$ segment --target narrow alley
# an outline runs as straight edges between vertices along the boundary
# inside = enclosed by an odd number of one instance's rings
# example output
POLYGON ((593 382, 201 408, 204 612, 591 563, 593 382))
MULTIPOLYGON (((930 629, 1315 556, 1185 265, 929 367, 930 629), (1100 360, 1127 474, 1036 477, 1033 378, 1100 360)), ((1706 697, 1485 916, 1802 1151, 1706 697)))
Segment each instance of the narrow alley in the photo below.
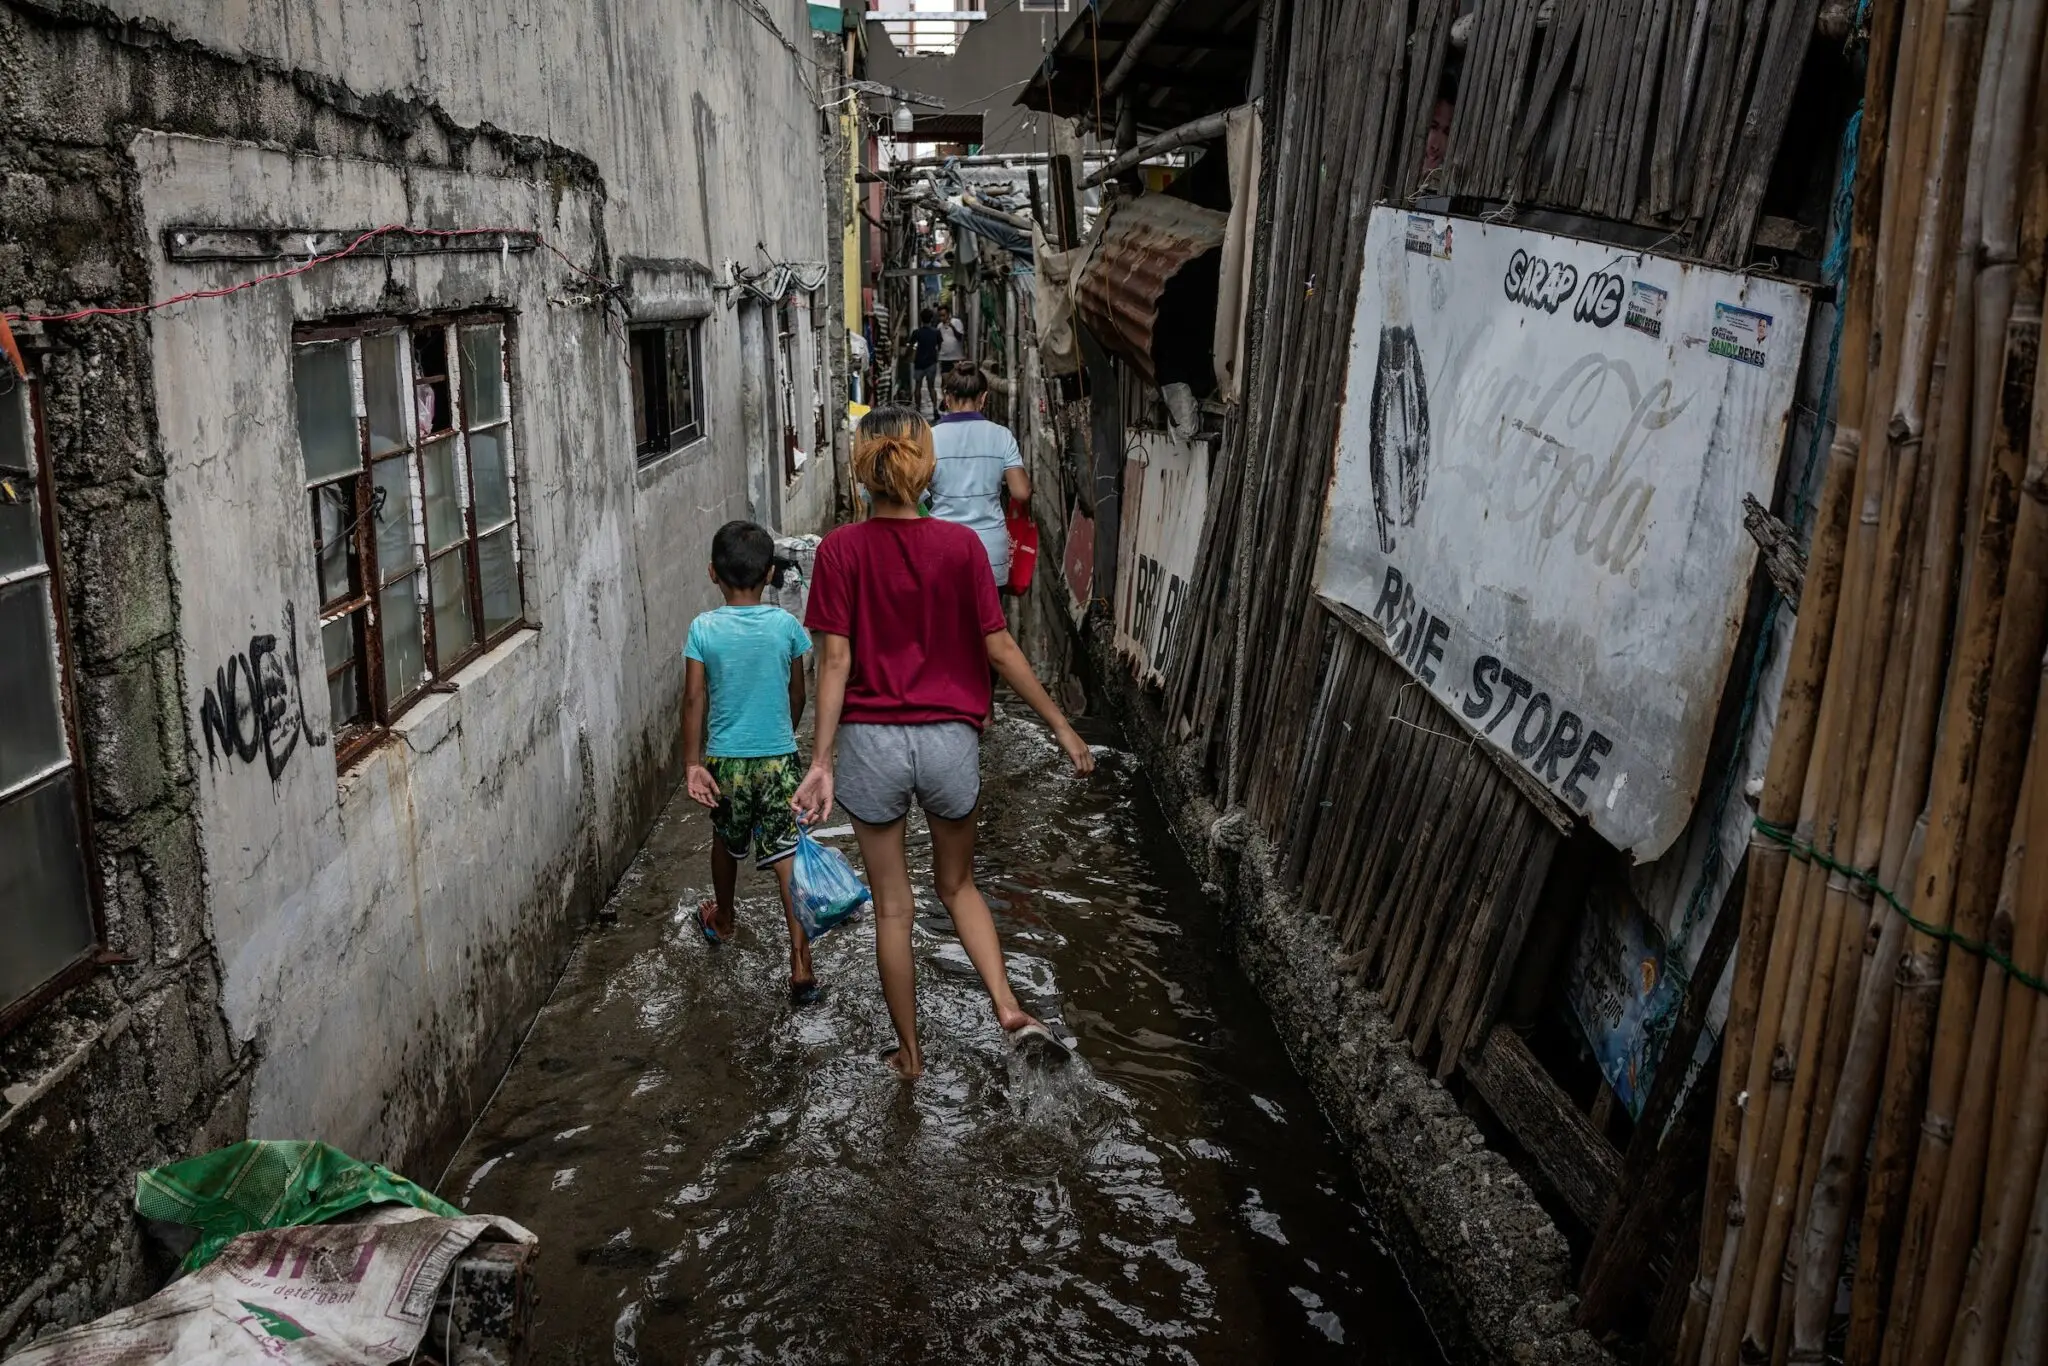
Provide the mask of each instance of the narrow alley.
POLYGON ((0 1359, 8 1366, 666 1366, 923 1362, 1604 1366, 2048 1366, 2048 92, 2048 0, 134 0, 0 0, 0 1229, 0 1359), (748 866, 787 859, 794 915, 870 910, 816 942, 817 1001, 768 876, 746 873, 734 938, 693 918, 742 845, 748 866), (1010 980, 965 875, 970 821, 1010 980), (934 894, 935 861, 984 975, 934 894), (794 809, 853 865, 796 838, 794 809))
POLYGON ((818 943, 823 1002, 794 1013, 785 1001, 786 947, 770 881, 742 882, 739 941, 712 951, 689 923, 708 886, 709 824, 679 791, 626 876, 603 924, 587 933, 506 1080, 451 1166, 441 1192, 466 1208, 504 1212, 541 1235, 533 1361, 1338 1362, 1369 1358, 1393 1366, 1442 1360, 1396 1266, 1379 1248, 1357 1179, 1226 947, 1220 921, 1181 857, 1135 763, 1106 732, 1092 779, 1074 779, 1041 726, 1021 709, 988 730, 981 870, 1024 1004, 1077 1039, 1080 1061, 1050 1073, 1026 1066, 999 1037, 981 987, 929 890, 928 843, 918 846, 920 1003, 929 1070, 914 1089, 900 1084, 878 1056, 891 1034, 874 978, 871 917, 818 943))

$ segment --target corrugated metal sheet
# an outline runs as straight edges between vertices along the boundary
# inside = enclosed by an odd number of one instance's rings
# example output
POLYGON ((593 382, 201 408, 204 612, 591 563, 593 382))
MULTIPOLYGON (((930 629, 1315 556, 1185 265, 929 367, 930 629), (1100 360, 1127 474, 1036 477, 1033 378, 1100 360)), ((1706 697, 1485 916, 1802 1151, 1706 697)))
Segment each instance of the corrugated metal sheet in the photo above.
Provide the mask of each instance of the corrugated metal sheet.
POLYGON ((1228 216, 1172 197, 1153 194, 1122 201, 1111 212, 1076 286, 1077 313, 1093 335, 1108 350, 1134 365, 1149 382, 1157 383, 1158 321, 1162 302, 1177 277, 1194 262, 1222 248, 1228 216))

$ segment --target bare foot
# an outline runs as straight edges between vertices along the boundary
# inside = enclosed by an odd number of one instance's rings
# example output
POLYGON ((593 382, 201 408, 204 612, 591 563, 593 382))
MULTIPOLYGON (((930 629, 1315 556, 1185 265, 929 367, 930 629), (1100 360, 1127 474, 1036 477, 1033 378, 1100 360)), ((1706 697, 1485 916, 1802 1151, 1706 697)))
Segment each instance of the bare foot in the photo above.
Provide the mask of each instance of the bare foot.
POLYGON ((715 898, 707 898, 701 903, 697 914, 701 926, 709 930, 716 939, 723 940, 732 936, 735 927, 734 918, 730 912, 721 917, 715 898))
POLYGON ((913 1055, 900 1047, 889 1049, 885 1056, 888 1065, 903 1080, 914 1080, 921 1076, 922 1070, 921 1058, 913 1055))
POLYGON ((1038 1024, 1042 1029, 1042 1023, 1016 1005, 1006 1008, 998 1007, 997 1012, 999 1025, 1006 1034, 1014 1034, 1017 1030, 1038 1024))

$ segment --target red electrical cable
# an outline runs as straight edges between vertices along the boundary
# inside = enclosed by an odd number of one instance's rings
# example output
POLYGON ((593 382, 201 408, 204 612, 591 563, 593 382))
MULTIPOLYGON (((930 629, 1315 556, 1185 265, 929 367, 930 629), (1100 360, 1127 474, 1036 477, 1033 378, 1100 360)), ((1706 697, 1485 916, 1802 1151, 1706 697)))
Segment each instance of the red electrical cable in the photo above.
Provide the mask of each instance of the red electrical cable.
POLYGON ((187 292, 146 304, 94 307, 54 314, 0 313, 7 323, 67 323, 84 321, 94 317, 132 316, 152 312, 184 302, 228 296, 267 283, 295 277, 320 266, 352 256, 376 238, 394 233, 448 239, 483 236, 506 236, 514 234, 531 237, 577 273, 609 291, 616 287, 611 282, 576 263, 543 235, 528 229, 497 227, 439 230, 388 224, 368 230, 336 252, 310 258, 297 266, 226 286, 187 292))

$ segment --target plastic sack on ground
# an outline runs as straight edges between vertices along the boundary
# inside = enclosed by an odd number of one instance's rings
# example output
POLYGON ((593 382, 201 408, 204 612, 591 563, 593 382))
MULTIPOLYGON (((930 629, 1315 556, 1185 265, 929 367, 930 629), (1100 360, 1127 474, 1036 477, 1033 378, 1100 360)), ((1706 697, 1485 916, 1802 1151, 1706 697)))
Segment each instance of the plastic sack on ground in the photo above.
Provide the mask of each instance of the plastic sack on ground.
MULTIPOLYGON (((510 1220, 484 1215, 445 1219, 405 1207, 383 1207, 328 1225, 256 1231, 230 1241, 212 1263, 140 1302, 88 1324, 38 1340, 8 1361, 11 1366, 168 1366, 202 1362, 214 1366, 265 1366, 280 1362, 306 1366, 363 1366, 412 1358, 433 1317, 443 1283, 470 1244, 487 1237, 532 1245, 535 1236, 510 1220)), ((458 1351, 454 1361, 475 1360, 458 1351)))
POLYGON ((809 940, 814 940, 845 923, 871 900, 871 894, 842 853, 820 843, 800 826, 792 873, 792 892, 797 918, 809 940))
POLYGON ((135 1208, 142 1217, 185 1225, 198 1231, 199 1239, 182 1264, 190 1272, 210 1262, 235 1236, 256 1230, 320 1223, 364 1205, 384 1203, 407 1204, 446 1218, 461 1218, 463 1212, 387 1168, 357 1160, 322 1142, 249 1140, 139 1174, 135 1208))

